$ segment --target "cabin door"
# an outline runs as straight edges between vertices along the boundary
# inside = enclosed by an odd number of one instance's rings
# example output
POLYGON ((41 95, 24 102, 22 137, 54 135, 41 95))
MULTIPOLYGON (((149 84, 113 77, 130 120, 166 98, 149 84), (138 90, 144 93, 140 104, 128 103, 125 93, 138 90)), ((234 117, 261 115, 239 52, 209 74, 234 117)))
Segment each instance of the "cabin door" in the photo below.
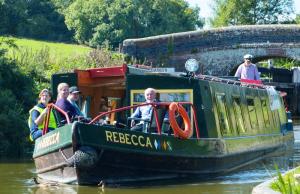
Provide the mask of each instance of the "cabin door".
POLYGON ((57 97, 57 87, 59 83, 65 83, 69 84, 70 88, 72 86, 77 86, 77 74, 75 73, 64 73, 62 74, 56 74, 52 75, 51 80, 51 85, 52 99, 56 99, 57 97))

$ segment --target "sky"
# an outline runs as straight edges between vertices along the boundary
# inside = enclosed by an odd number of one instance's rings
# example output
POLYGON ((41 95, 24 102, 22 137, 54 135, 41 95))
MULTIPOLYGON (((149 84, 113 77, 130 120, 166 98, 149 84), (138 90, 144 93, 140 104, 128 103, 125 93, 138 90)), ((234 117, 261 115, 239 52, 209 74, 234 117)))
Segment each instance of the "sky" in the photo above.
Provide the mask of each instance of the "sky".
MULTIPOLYGON (((211 17, 212 13, 211 7, 210 5, 212 2, 212 0, 184 0, 186 1, 192 6, 198 5, 200 8, 200 15, 203 17, 211 17)), ((296 13, 300 14, 300 0, 294 0, 295 12, 296 13)))

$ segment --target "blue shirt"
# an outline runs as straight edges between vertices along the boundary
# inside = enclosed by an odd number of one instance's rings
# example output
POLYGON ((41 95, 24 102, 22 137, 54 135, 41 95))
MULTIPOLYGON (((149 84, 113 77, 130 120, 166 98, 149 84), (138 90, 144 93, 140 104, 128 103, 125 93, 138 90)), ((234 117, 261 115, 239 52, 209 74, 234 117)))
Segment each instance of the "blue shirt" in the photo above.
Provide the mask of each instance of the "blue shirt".
MULTIPOLYGON (((76 110, 72 104, 66 99, 61 98, 57 100, 55 104, 56 105, 67 113, 70 119, 75 118, 75 116, 79 116, 76 111, 76 110)), ((63 114, 60 113, 62 117, 63 118, 64 118, 63 114)))
POLYGON ((80 116, 84 116, 84 115, 81 111, 76 102, 69 99, 68 100, 74 107, 76 111, 76 115, 80 116))
POLYGON ((235 77, 238 77, 242 79, 261 80, 260 79, 260 78, 257 67, 256 66, 256 65, 251 63, 249 66, 245 66, 244 63, 240 65, 237 70, 235 74, 235 77))
POLYGON ((130 116, 136 118, 146 119, 150 121, 152 113, 153 108, 152 105, 148 105, 144 106, 141 106, 137 107, 133 114, 130 116))

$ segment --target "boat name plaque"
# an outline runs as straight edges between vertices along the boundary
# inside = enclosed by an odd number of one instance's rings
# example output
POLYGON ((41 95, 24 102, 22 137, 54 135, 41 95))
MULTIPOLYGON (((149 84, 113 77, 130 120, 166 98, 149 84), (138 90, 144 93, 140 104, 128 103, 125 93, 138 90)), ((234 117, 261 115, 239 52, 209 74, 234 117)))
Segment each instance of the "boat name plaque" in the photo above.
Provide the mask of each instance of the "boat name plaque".
POLYGON ((145 137, 141 135, 130 134, 126 133, 115 132, 109 131, 105 131, 106 135, 106 141, 109 142, 124 144, 136 146, 149 148, 153 148, 153 146, 149 137, 145 137))
POLYGON ((119 132, 109 131, 105 130, 106 140, 106 142, 114 143, 119 144, 124 144, 132 146, 136 146, 139 147, 152 149, 164 151, 173 151, 173 149, 171 144, 172 143, 166 140, 154 139, 150 139, 152 138, 141 135, 132 134, 119 132))
POLYGON ((59 141, 59 132, 58 132, 56 133, 55 133, 42 139, 41 140, 38 144, 37 146, 37 150, 39 150, 50 146, 54 144, 57 144, 59 141))

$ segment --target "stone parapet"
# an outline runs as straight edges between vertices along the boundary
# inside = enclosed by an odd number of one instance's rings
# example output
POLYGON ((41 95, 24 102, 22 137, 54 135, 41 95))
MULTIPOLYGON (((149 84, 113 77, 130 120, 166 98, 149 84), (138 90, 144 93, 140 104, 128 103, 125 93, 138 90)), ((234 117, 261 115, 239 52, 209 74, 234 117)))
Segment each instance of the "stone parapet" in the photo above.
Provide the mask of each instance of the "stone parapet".
POLYGON ((163 35, 136 39, 128 39, 123 42, 123 53, 143 61, 146 59, 147 63, 155 66, 174 67, 178 70, 183 70, 185 61, 190 58, 196 58, 203 67, 204 73, 212 75, 229 75, 237 65, 241 63, 243 59, 243 55, 247 53, 254 55, 254 60, 258 61, 265 58, 274 57, 284 57, 300 60, 300 25, 250 25, 248 26, 240 26, 228 27, 205 30, 201 30, 163 35))

